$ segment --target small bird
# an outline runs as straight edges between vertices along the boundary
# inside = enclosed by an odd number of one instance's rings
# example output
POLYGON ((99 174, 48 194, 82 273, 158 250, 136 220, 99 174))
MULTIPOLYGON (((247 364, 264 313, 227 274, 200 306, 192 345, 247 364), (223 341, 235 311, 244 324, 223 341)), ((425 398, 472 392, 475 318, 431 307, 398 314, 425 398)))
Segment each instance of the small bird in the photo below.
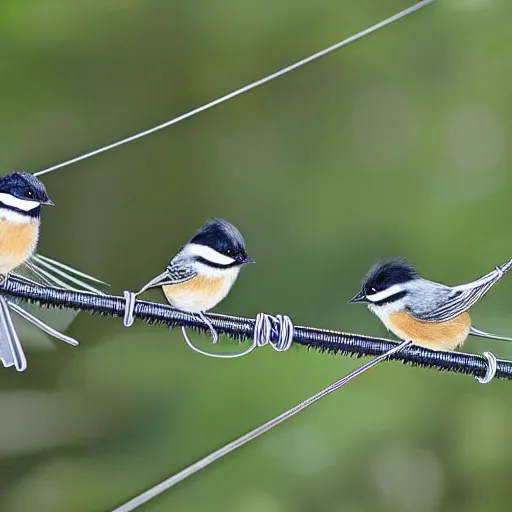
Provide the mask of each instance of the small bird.
POLYGON ((43 183, 32 175, 25 172, 14 172, 0 179, 0 274, 4 276, 28 260, 35 252, 39 235, 41 212, 41 206, 55 206, 49 197, 43 183))
POLYGON ((411 340, 414 344, 434 350, 453 350, 461 346, 469 334, 489 338, 512 341, 511 338, 490 334, 472 327, 468 310, 478 302, 489 290, 498 281, 512 268, 512 259, 491 272, 472 282, 452 287, 422 278, 413 266, 404 259, 395 259, 388 261, 380 262, 371 268, 363 281, 361 291, 348 302, 365 302, 373 313, 377 315, 387 328, 402 340, 411 340))
MULTIPOLYGON (((177 309, 187 312, 198 314, 208 326, 212 334, 212 342, 217 343, 218 335, 209 321, 203 314, 216 306, 227 296, 238 276, 241 266, 255 262, 247 253, 244 239, 239 230, 227 221, 217 218, 213 218, 201 227, 195 234, 179 251, 169 264, 163 273, 154 278, 133 296, 137 296, 150 288, 160 286, 168 302, 177 309)), ((131 307, 127 306, 124 323, 127 327, 133 324, 133 301, 131 307)), ((192 346, 187 337, 183 329, 186 341, 192 346)))
MULTIPOLYGON (((37 284, 55 285, 69 289, 77 289, 69 283, 94 293, 103 293, 81 279, 102 284, 106 284, 69 266, 46 257, 35 254, 39 236, 42 206, 55 206, 49 196, 43 183, 33 175, 26 172, 13 172, 0 179, 0 276, 4 281, 10 274, 29 282, 37 284)), ((11 319, 9 308, 49 334, 73 345, 77 344, 76 340, 60 333, 29 313, 30 306, 22 307, 15 301, 0 295, 0 359, 5 367, 14 366, 19 372, 26 369, 26 360, 11 319)))

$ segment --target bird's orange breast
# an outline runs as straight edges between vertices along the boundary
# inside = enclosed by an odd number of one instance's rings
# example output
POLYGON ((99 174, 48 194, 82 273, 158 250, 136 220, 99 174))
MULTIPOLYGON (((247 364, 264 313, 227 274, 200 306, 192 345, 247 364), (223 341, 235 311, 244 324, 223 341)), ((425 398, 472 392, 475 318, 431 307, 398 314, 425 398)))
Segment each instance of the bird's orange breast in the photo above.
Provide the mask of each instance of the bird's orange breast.
POLYGON ((224 275, 220 277, 208 277, 199 275, 188 281, 181 283, 163 286, 162 288, 165 295, 170 304, 180 309, 188 311, 197 312, 208 311, 217 305, 228 294, 237 274, 237 269, 231 269, 224 272, 224 275))
POLYGON ((405 340, 411 339, 415 344, 420 345, 433 350, 452 350, 462 345, 468 336, 471 323, 470 315, 466 312, 446 322, 423 322, 416 319, 406 312, 402 311, 389 316, 388 326, 391 331, 400 338, 405 340))
POLYGON ((0 216, 0 274, 6 274, 20 265, 32 256, 36 248, 39 231, 39 224, 37 220, 29 220, 25 223, 14 223, 0 216))

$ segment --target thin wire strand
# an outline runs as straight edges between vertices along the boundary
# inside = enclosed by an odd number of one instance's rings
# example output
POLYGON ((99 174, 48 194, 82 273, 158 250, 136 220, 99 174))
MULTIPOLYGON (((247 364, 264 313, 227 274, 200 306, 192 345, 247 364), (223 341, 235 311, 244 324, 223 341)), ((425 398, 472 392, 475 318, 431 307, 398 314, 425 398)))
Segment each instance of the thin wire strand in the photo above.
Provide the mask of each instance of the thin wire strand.
POLYGON ((496 374, 497 366, 497 358, 490 352, 487 351, 482 354, 487 359, 488 365, 486 375, 483 377, 475 376, 477 381, 482 384, 487 384, 491 382, 494 378, 496 374))
POLYGON ((435 0, 422 0, 412 6, 333 45, 284 68, 254 82, 223 96, 200 107, 194 109, 171 120, 95 150, 40 171, 33 174, 36 176, 40 176, 69 165, 86 159, 146 136, 166 128, 211 108, 284 75, 353 42, 393 23, 421 9, 435 0))
MULTIPOLYGON (((294 327, 290 318, 285 315, 277 315, 276 317, 263 313, 259 313, 256 318, 254 327, 253 342, 248 348, 241 352, 235 353, 211 353, 198 348, 193 344, 188 336, 185 325, 181 327, 183 336, 188 346, 194 351, 202 355, 213 358, 224 359, 231 359, 243 357, 249 354, 255 349, 269 345, 275 350, 279 352, 283 352, 289 349, 293 342, 294 327)), ((217 343, 218 339, 218 335, 208 318, 202 313, 200 313, 201 318, 210 329, 210 332, 215 333, 216 338, 212 338, 212 343, 217 343)), ((133 304, 127 303, 127 309, 131 308, 131 314, 133 317, 133 304)), ((125 326, 127 325, 125 320, 125 326)))
POLYGON ((333 392, 339 389, 355 378, 394 354, 402 350, 412 342, 405 341, 384 354, 378 356, 304 401, 292 408, 219 449, 169 478, 137 496, 112 511, 115 512, 131 512, 184 480, 225 456, 248 443, 294 416, 311 405, 333 392))

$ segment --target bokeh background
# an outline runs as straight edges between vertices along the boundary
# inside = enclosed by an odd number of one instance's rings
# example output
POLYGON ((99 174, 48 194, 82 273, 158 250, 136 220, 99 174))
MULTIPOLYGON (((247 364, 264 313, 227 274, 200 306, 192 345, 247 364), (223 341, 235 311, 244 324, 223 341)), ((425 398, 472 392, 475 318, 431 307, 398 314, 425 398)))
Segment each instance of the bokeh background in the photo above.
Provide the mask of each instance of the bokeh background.
MULTIPOLYGON (((369 266, 380 257, 405 255, 429 278, 455 284, 480 275, 512 256, 510 211, 512 110, 510 95, 512 45, 510 0, 439 0, 435 5, 282 78, 162 132, 43 177, 57 208, 45 211, 40 251, 110 282, 114 293, 137 288, 162 270, 179 246, 211 215, 224 217, 239 227, 257 264, 243 269, 235 289, 216 311, 251 316, 261 311, 289 314, 297 323, 384 336, 386 331, 364 307, 347 304, 369 266)), ((179 333, 137 323, 128 331, 116 320, 82 314, 68 330, 82 341, 79 348, 26 339, 29 368, 23 375, 11 369, 0 371, 0 510, 7 512, 104 512, 307 397, 361 364, 358 360, 319 354, 296 347, 281 355, 266 347, 241 360, 223 361, 204 358, 188 350, 179 333)), ((407 0, 225 0, 189 2, 158 0, 5 0, 0 7, 1 75, 0 168, 35 171, 165 121, 329 45, 411 5, 407 0)), ((480 386, 472 378, 391 364, 382 365, 274 431, 176 487, 142 510, 193 512, 510 511, 512 387, 507 381, 480 386)), ((476 326, 493 332, 512 333, 512 281, 505 278, 473 312, 476 326)), ((499 357, 512 358, 512 344, 471 339, 464 348, 470 352, 494 351, 499 357)), ((222 340, 220 349, 237 350, 230 340, 222 340)), ((197 342, 208 349, 206 336, 197 342)))

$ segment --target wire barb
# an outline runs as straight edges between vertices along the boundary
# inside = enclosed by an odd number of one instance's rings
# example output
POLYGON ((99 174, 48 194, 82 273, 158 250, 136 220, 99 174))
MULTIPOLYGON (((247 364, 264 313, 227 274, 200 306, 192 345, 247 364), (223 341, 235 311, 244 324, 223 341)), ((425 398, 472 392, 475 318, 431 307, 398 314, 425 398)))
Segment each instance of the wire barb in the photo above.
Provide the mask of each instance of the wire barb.
MULTIPOLYGON (((253 341, 252 345, 242 352, 230 354, 217 354, 204 351, 195 346, 190 340, 187 334, 186 327, 182 326, 182 333, 188 346, 193 350, 203 355, 214 358, 227 359, 232 359, 242 357, 249 354, 256 348, 262 347, 268 344, 277 351, 281 352, 288 350, 293 342, 293 335, 294 329, 292 321, 288 316, 278 315, 276 317, 262 313, 257 315, 254 326, 253 341)), ((217 332, 207 317, 202 313, 198 314, 208 327, 212 335, 212 343, 215 344, 218 340, 218 336, 217 332)))
POLYGON ((126 302, 126 306, 124 315, 123 320, 123 325, 126 327, 131 327, 134 322, 134 312, 135 302, 137 294, 133 292, 128 291, 124 291, 124 297, 126 302))
POLYGON ((482 354, 487 360, 488 363, 486 373, 484 377, 476 376, 475 377, 479 383, 484 384, 490 383, 494 378, 496 374, 497 368, 497 358, 490 352, 487 351, 482 354))
MULTIPOLYGON (((239 353, 224 354, 207 352, 197 347, 189 338, 186 325, 181 326, 182 333, 185 340, 190 349, 202 355, 213 358, 226 359, 232 359, 241 357, 247 355, 252 352, 255 348, 262 347, 268 344, 277 351, 281 352, 288 350, 293 342, 294 327, 290 317, 283 315, 274 316, 261 313, 257 315, 254 325, 253 338, 253 343, 245 350, 239 353)), ((128 291, 124 291, 124 295, 125 305, 123 317, 123 325, 126 327, 132 327, 135 319, 135 308, 137 296, 144 292, 146 289, 152 286, 153 282, 158 282, 161 276, 158 276, 136 293, 128 291)), ((218 343, 219 336, 217 331, 208 318, 203 312, 195 313, 207 327, 211 335, 211 340, 212 344, 218 343)))
POLYGON ((100 148, 63 162, 35 173, 34 176, 40 176, 69 165, 86 159, 146 136, 171 126, 179 122, 211 108, 273 80, 307 64, 324 56, 397 21, 425 7, 435 0, 422 0, 408 8, 357 33, 329 47, 311 55, 282 69, 197 108, 196 108, 173 119, 156 126, 100 148))
POLYGON ((273 316, 263 313, 259 313, 256 318, 255 322, 253 340, 253 348, 262 347, 268 344, 278 352, 286 351, 290 348, 293 342, 294 327, 290 317, 281 315, 273 316))
MULTIPOLYGON (((227 354, 217 354, 204 351, 198 348, 192 343, 188 337, 185 326, 182 326, 182 332, 188 346, 193 350, 199 353, 213 358, 232 359, 242 357, 249 354, 256 348, 262 347, 268 344, 277 351, 281 352, 288 350, 293 342, 293 335, 294 329, 292 321, 288 316, 278 315, 276 317, 262 313, 257 315, 254 326, 253 341, 252 345, 241 353, 227 354)), ((208 327, 212 335, 212 343, 217 343, 218 339, 218 335, 212 324, 202 312, 198 314, 208 327)))

